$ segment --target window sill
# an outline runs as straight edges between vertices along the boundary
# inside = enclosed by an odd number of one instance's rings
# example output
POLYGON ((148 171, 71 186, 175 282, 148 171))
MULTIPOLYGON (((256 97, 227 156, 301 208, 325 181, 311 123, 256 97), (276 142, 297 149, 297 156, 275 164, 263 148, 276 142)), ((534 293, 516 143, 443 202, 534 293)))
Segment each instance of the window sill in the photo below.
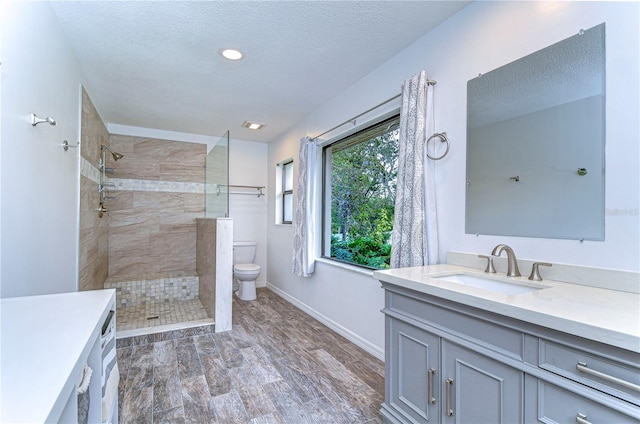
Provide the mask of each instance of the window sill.
POLYGON ((325 258, 317 258, 316 261, 325 264, 363 275, 373 278, 373 270, 362 268, 354 265, 350 265, 345 263, 325 258))

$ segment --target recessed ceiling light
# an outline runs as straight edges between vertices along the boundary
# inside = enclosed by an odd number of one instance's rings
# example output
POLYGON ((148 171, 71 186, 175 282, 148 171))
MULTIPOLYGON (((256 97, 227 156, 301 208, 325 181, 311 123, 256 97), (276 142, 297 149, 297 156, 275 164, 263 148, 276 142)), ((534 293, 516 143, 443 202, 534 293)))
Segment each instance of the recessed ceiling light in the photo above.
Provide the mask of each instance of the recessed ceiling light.
POLYGON ((257 122, 245 121, 242 125, 243 127, 248 128, 254 130, 258 130, 263 128, 266 124, 257 122))
POLYGON ((242 59, 243 58, 243 54, 238 50, 234 49, 220 49, 220 54, 225 58, 229 60, 233 60, 233 61, 242 59))

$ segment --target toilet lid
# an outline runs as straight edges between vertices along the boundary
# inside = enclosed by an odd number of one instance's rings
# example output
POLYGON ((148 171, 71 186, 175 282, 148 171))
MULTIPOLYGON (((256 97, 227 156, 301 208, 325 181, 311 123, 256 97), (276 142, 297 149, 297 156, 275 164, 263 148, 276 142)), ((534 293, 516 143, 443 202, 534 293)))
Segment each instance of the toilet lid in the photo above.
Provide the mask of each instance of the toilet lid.
POLYGON ((262 268, 258 265, 254 264, 238 264, 234 266, 234 270, 237 271, 258 271, 262 268))

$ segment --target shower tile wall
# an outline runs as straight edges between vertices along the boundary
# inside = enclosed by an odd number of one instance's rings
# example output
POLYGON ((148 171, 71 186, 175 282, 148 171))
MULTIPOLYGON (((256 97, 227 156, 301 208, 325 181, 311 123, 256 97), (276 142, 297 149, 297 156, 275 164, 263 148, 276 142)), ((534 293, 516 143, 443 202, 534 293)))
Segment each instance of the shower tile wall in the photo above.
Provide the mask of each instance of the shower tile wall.
POLYGON ((98 190, 98 166, 100 155, 100 144, 109 145, 109 135, 104 124, 84 88, 82 94, 81 139, 80 151, 81 161, 80 192, 80 229, 79 252, 79 284, 80 290, 87 290, 102 289, 108 273, 108 221, 106 216, 99 218, 97 210, 100 202, 98 190))
POLYGON ((217 219, 196 219, 197 231, 197 247, 196 268, 199 278, 199 295, 203 306, 209 316, 214 317, 215 311, 215 302, 216 294, 215 287, 216 265, 216 242, 217 219))
POLYGON ((111 134, 110 138, 112 150, 124 154, 124 159, 107 164, 115 169, 109 180, 115 184, 111 192, 115 199, 110 201, 109 236, 109 258, 108 269, 109 277, 149 277, 160 273, 183 272, 196 274, 196 218, 204 217, 204 167, 207 145, 111 134))

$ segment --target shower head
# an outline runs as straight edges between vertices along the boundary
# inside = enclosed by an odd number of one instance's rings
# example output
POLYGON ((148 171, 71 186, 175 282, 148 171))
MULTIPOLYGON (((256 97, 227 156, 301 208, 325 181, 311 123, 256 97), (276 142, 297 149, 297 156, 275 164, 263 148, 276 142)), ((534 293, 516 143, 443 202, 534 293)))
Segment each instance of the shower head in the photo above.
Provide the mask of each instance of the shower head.
POLYGON ((123 158, 124 156, 123 154, 116 152, 112 151, 111 149, 104 145, 101 145, 101 148, 104 153, 105 150, 110 152, 111 153, 114 160, 114 161, 118 161, 118 160, 123 158))

